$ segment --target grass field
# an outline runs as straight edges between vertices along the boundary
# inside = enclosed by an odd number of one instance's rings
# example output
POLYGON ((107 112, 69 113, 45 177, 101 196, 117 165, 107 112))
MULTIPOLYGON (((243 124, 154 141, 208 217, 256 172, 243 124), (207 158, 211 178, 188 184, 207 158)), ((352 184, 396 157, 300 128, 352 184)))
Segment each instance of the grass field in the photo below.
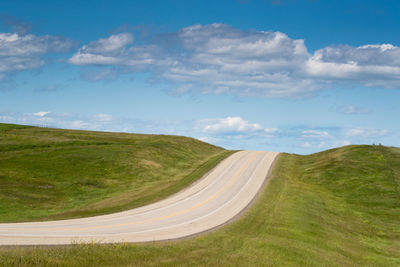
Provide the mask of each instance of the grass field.
POLYGON ((175 136, 130 134, 52 129, 6 124, 0 124, 0 222, 10 222, 36 220, 63 219, 109 213, 136 207, 162 199, 186 187, 204 174, 232 152, 190 138, 175 136))
POLYGON ((282 154, 274 167, 267 185, 257 201, 239 220, 220 229, 189 239, 159 243, 102 245, 94 244, 79 244, 63 247, 42 247, 0 248, 0 265, 9 266, 141 266, 173 266, 177 265, 190 266, 198 265, 257 266, 263 265, 296 266, 400 266, 400 197, 398 193, 400 174, 400 149, 375 146, 348 146, 307 156, 282 154))

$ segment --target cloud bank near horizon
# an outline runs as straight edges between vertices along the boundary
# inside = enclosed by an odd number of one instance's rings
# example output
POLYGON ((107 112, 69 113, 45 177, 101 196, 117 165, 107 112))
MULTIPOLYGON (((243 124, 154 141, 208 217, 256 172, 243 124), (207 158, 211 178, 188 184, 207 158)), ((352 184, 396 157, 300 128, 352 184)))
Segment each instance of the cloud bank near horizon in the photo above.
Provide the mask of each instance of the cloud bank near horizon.
POLYGON ((117 117, 104 113, 99 113, 91 115, 82 115, 70 113, 56 113, 49 111, 40 111, 32 113, 0 112, 0 121, 4 122, 48 127, 102 131, 156 134, 167 134, 188 136, 229 149, 265 149, 281 151, 285 144, 291 144, 292 148, 298 152, 306 153, 312 151, 316 151, 352 144, 379 143, 382 137, 386 137, 395 134, 386 129, 380 129, 360 127, 341 127, 337 126, 325 127, 314 127, 303 125, 296 126, 288 125, 279 128, 273 127, 265 127, 259 123, 248 121, 241 117, 206 118, 197 120, 181 121, 153 121, 124 117, 117 117), (244 147, 237 147, 239 142, 244 147))

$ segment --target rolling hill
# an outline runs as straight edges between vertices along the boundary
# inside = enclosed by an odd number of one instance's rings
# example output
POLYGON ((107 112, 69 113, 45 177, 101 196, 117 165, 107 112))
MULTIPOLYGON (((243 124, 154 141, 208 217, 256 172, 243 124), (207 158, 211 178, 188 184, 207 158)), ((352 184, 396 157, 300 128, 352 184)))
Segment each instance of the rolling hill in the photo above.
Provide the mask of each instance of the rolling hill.
POLYGON ((140 206, 159 200, 180 190, 199 178, 232 152, 191 138, 177 136, 133 134, 53 129, 10 124, 0 124, 0 222, 9 222, 71 218, 110 213, 140 206))
MULTIPOLYGON (((103 245, 91 243, 59 247, 0 247, 0 265, 9 266, 144 266, 191 266, 195 265, 214 266, 400 266, 400 148, 362 145, 361 146, 347 146, 305 156, 282 153, 275 164, 268 181, 254 205, 236 221, 219 229, 186 239, 156 243, 103 245)), ((54 151, 63 150, 62 141, 68 143, 73 136, 78 135, 84 144, 73 146, 74 150, 84 146, 95 155, 112 151, 107 142, 115 142, 116 150, 120 151, 122 145, 139 139, 142 144, 151 145, 150 151, 161 153, 160 144, 168 144, 177 151, 175 155, 183 154, 179 141, 186 140, 191 148, 194 143, 203 154, 203 163, 208 158, 220 157, 228 152, 191 139, 184 139, 177 137, 142 136, 117 134, 24 128, 8 130, 9 150, 3 148, 3 154, 16 157, 7 164, 2 161, 2 171, 7 165, 10 173, 23 167, 22 162, 40 158, 42 152, 55 157, 54 151), (36 146, 32 148, 11 149, 29 132, 28 136, 48 136, 60 133, 58 140, 63 138, 57 146, 36 146), (40 148, 36 154, 26 153, 40 148), (98 145, 89 145, 90 142, 98 142, 98 145), (88 136, 95 136, 93 140, 88 136)), ((20 214, 9 212, 9 218, 17 219, 20 214)), ((52 172, 63 166, 64 161, 59 161, 58 168, 53 167, 52 172)), ((192 150, 191 160, 198 159, 194 154, 198 151, 192 150)), ((91 172, 95 174, 99 165, 94 165, 91 172)), ((86 160, 81 163, 81 168, 92 161, 86 160)), ((33 171, 38 167, 28 165, 27 169, 33 171)), ((86 203, 82 202, 81 210, 85 210, 86 203)), ((15 185, 22 189, 27 190, 23 185, 15 185)), ((169 155, 160 153, 160 158, 169 155)), ((7 196, 3 193, 2 197, 7 200, 7 196)), ((137 159, 148 154, 143 153, 137 159)), ((157 169, 153 163, 151 169, 157 169)), ((121 155, 120 161, 124 162, 121 155)))

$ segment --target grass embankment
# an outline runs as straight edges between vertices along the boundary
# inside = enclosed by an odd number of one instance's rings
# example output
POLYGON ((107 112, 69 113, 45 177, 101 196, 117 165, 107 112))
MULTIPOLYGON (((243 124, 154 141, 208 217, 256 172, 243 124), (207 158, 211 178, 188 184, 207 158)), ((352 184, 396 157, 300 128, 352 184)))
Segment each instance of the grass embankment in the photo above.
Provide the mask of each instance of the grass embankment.
POLYGON ((177 265, 214 265, 256 266, 261 265, 296 266, 300 265, 317 266, 400 266, 400 200, 395 188, 400 176, 400 148, 383 148, 384 156, 378 146, 349 146, 307 156, 285 154, 281 155, 274 168, 267 186, 256 202, 242 218, 227 226, 200 236, 184 240, 169 242, 145 244, 122 244, 110 245, 84 244, 61 247, 15 248, 0 248, 0 262, 8 266, 54 265, 67 266, 105 266, 126 265, 131 266, 154 265, 172 266, 177 265))
POLYGON ((175 136, 114 133, 52 129, 6 124, 0 124, 0 222, 59 219, 89 216, 114 212, 136 207, 162 199, 186 187, 204 174, 232 152, 190 138, 175 136))

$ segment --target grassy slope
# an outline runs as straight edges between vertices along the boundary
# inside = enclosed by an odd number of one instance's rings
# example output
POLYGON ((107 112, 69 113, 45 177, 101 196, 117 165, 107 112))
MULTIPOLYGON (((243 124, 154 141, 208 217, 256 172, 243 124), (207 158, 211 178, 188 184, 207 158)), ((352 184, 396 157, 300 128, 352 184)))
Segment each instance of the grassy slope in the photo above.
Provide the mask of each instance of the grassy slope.
MULTIPOLYGON (((109 245, 83 244, 64 247, 29 248, 0 248, 0 262, 8 266, 19 265, 24 266, 38 265, 85 266, 112 266, 116 264, 133 266, 142 265, 231 265, 246 266, 269 265, 292 266, 304 265, 315 266, 400 266, 400 199, 396 192, 393 178, 379 147, 369 146, 350 146, 307 156, 301 156, 285 154, 281 155, 273 170, 268 185, 255 204, 241 219, 223 228, 194 238, 171 242, 148 244, 123 244, 109 245)), ((400 148, 384 148, 384 154, 388 161, 399 184, 400 177, 400 148)))
POLYGON ((135 207, 159 200, 180 190, 200 177, 231 152, 190 138, 174 136, 147 135, 48 129, 17 125, 0 124, 0 222, 70 218, 107 213, 135 207))

